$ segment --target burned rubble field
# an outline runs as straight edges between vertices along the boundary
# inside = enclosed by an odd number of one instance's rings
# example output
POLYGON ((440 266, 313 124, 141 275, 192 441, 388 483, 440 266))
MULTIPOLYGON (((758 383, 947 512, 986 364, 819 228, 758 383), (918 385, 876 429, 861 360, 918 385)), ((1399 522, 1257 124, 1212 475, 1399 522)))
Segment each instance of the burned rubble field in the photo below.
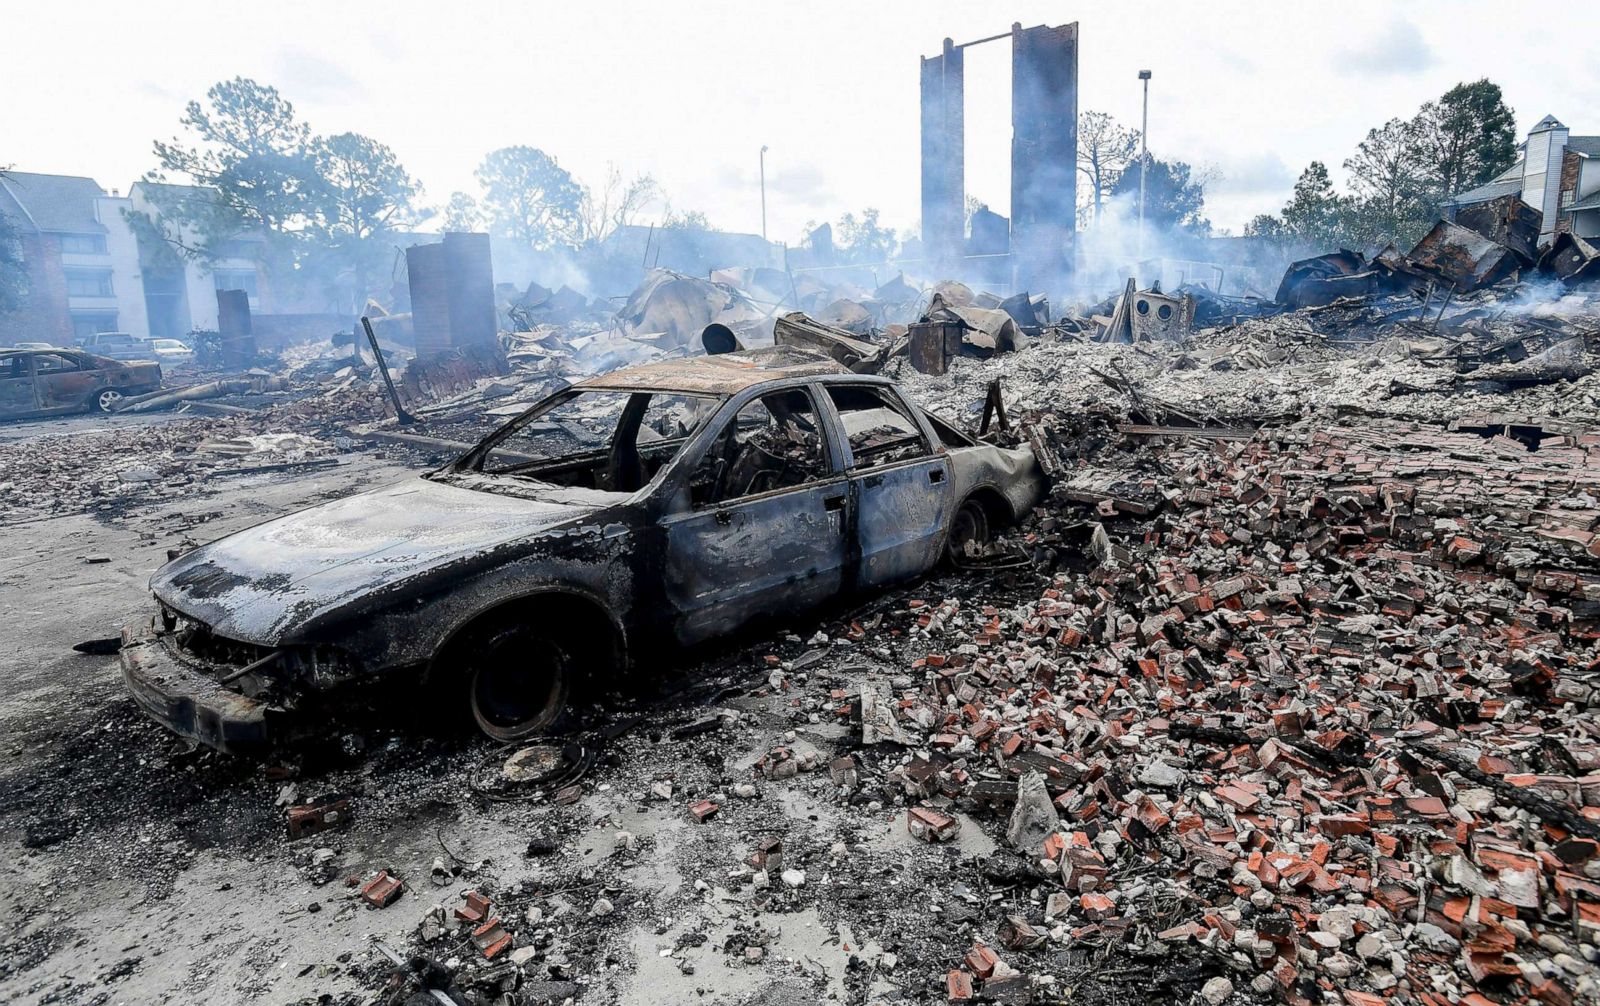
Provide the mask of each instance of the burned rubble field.
MULTIPOLYGON (((1536 303, 1488 291, 1423 311, 1414 299, 1367 297, 1199 330, 1183 342, 1105 345, 1060 330, 987 360, 956 358, 945 376, 920 375, 898 359, 884 369, 931 411, 970 423, 991 379, 1054 483, 1046 503, 964 567, 705 654, 630 688, 568 736, 523 752, 449 729, 440 711, 391 695, 309 748, 250 762, 191 748, 137 715, 106 657, 75 657, 76 678, 9 720, 0 805, 6 856, 0 990, 13 1002, 220 1000, 365 1003, 714 1002, 1312 1002, 1595 1002, 1600 890, 1600 745, 1594 725, 1600 578, 1600 379, 1592 374, 1600 303, 1581 292, 1536 303)), ((36 443, 0 446, 12 496, 41 517, 76 507, 112 524, 127 509, 118 490, 52 499, 19 475, 55 456, 36 443)), ((244 435, 221 415, 140 432, 186 442, 244 435)), ((272 434, 318 433, 314 419, 274 414, 272 434)), ((199 479, 177 493, 238 494, 225 481, 199 479)))

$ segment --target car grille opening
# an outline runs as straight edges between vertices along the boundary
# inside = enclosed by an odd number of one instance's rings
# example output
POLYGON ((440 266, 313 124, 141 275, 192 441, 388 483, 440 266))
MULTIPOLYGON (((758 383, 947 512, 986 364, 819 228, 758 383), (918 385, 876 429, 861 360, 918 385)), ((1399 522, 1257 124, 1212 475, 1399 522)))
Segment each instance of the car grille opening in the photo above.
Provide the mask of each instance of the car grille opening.
POLYGON ((272 653, 274 648, 231 639, 214 633, 210 628, 194 621, 180 618, 169 639, 174 649, 193 662, 222 671, 241 668, 260 660, 272 653))
POLYGON ((275 680, 299 679, 313 687, 329 687, 355 674, 358 666, 345 651, 335 647, 302 645, 281 647, 265 646, 229 638, 219 634, 199 621, 163 609, 163 618, 166 629, 162 639, 174 656, 205 674, 249 693, 253 687, 275 680), (261 668, 259 672, 244 676, 240 685, 231 685, 238 672, 274 654, 278 657, 261 668))

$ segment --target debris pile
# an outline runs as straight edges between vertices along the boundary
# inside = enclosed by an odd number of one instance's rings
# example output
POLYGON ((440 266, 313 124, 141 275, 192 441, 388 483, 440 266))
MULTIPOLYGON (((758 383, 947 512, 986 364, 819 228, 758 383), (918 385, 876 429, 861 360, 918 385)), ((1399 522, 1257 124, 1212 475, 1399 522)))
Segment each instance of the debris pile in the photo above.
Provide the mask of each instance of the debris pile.
MULTIPOLYGON (((1338 988, 1349 1001, 1453 1002, 1484 994, 1571 1003, 1600 995, 1595 964, 1600 936, 1600 739, 1591 726, 1599 688, 1600 442, 1591 423, 1507 411, 1426 423, 1381 419, 1331 424, 1324 415, 1236 440, 1195 428, 1100 451, 1089 465, 1072 444, 1060 451, 1054 501, 1015 543, 1042 557, 1070 557, 1086 539, 1094 568, 1056 574, 1035 601, 988 604, 981 590, 935 603, 916 600, 872 625, 854 624, 848 638, 903 637, 924 651, 887 704, 913 750, 883 776, 915 837, 932 842, 964 812, 1005 823, 1027 896, 1011 899, 948 979, 950 997, 1013 995, 988 986, 997 962, 1027 972, 1043 947, 1116 944, 1136 954, 1166 956, 1198 942, 1241 988, 1309 1003, 1338 988)), ((866 690, 839 706, 840 717, 868 704, 866 690)), ((869 788, 877 759, 865 758, 859 774, 869 788)))
MULTIPOLYGON (((1034 295, 1002 299, 948 283, 925 293, 902 281, 859 295, 771 269, 656 277, 619 319, 572 293, 522 292, 519 330, 502 333, 512 371, 484 377, 447 362, 400 377, 421 425, 397 430, 370 367, 326 356, 293 361, 287 387, 264 384, 152 425, 0 445, 0 508, 9 514, 57 513, 193 493, 202 476, 332 464, 362 436, 440 450, 469 441, 576 375, 648 359, 772 341, 820 350, 856 371, 887 374, 942 418, 973 428, 996 380, 1007 418, 994 435, 1032 444, 1054 488, 1025 523, 943 575, 698 666, 671 702, 591 717, 578 737, 509 752, 372 743, 369 764, 308 776, 270 823, 317 887, 344 876, 344 898, 325 902, 410 936, 380 1003, 427 991, 468 1003, 602 998, 629 982, 689 1001, 701 986, 781 1002, 783 989, 841 989, 841 1001, 1056 1001, 1087 988, 1139 987, 1142 1001, 1559 1004, 1600 1000, 1600 649, 1600 378, 1594 370, 1600 303, 1591 287, 1518 260, 1516 274, 1470 292, 1417 279, 1413 255, 1305 266, 1308 307, 1132 287, 1116 300, 1059 319, 1034 295)), ((251 792, 235 789, 229 809, 255 821, 251 792)), ((36 840, 81 852, 75 832, 36 840)), ((1514 233, 1479 238, 1515 255, 1514 233)), ((1439 248, 1467 240, 1446 227, 1439 248)))
POLYGON ((1293 263, 1285 273, 1275 298, 1280 305, 1297 308, 1329 304, 1343 298, 1363 298, 1398 293, 1432 292, 1436 288, 1449 294, 1464 294, 1539 275, 1572 286, 1593 274, 1597 257, 1582 239, 1567 234, 1544 249, 1539 249, 1540 214, 1518 195, 1512 194, 1462 209, 1455 221, 1441 220, 1405 255, 1391 244, 1371 258, 1347 249, 1293 263))
MULTIPOLYGON (((779 720, 703 710, 604 782, 574 781, 549 803, 587 809, 617 780, 624 805, 666 808, 690 833, 673 860, 699 879, 669 900, 644 896, 628 874, 654 846, 615 810, 594 828, 618 850, 581 899, 559 896, 567 927, 507 923, 520 970, 469 957, 465 929, 449 944, 459 988, 500 976, 501 989, 586 978, 572 940, 615 946, 616 926, 648 910, 673 974, 692 975, 716 946, 725 969, 776 966, 772 950, 813 910, 826 922, 854 1001, 1046 1001, 1098 981, 1209 1002, 1588 1002, 1600 993, 1600 738, 1591 725, 1600 696, 1600 389, 1589 365, 1598 307, 1589 297, 1532 305, 1502 291, 1461 297, 1442 315, 1370 299, 1250 319, 1170 341, 1110 345, 1062 328, 1043 330, 1019 351, 979 359, 951 354, 944 375, 921 374, 899 353, 881 365, 934 411, 975 424, 984 386, 999 378, 1015 434, 1032 442, 1055 481, 1050 500, 965 572, 901 590, 811 634, 754 646, 747 687, 779 720), (1580 364, 1544 381, 1507 381, 1504 371, 1564 345, 1580 364)), ((809 319, 790 318, 798 336, 859 363, 865 346, 809 319)))

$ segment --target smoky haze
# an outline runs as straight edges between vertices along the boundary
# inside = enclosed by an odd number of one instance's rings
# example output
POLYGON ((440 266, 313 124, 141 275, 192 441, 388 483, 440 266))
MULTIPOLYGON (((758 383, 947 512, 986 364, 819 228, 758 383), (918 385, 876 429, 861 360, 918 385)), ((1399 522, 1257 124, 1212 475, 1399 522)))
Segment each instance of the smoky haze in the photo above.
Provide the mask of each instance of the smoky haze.
MULTIPOLYGON (((25 170, 88 175, 121 190, 151 167, 150 142, 173 134, 183 105, 216 81, 242 75, 277 85, 322 132, 359 131, 391 145, 436 206, 473 186, 472 169, 488 150, 523 142, 548 150, 579 178, 598 179, 609 162, 657 177, 675 209, 703 211, 715 225, 748 233, 761 231, 758 149, 767 143, 768 234, 795 244, 808 224, 874 205, 897 230, 917 226, 917 56, 934 52, 945 35, 965 41, 1024 25, 1079 20, 1083 40, 1080 106, 1138 123, 1137 69, 1152 67, 1151 149, 1159 156, 1218 167, 1207 210, 1215 225, 1237 232, 1250 217, 1281 207, 1300 168, 1317 157, 1335 164, 1375 122, 1408 112, 1454 83, 1493 72, 1524 127, 1550 111, 1567 120, 1600 105, 1600 79, 1577 60, 1553 60, 1532 32, 1495 39, 1493 67, 1483 64, 1482 25, 1500 23, 1504 8, 1478 3, 1349 4, 1335 18, 1315 9, 1217 2, 1203 18, 1173 18, 1163 5, 1136 4, 1064 12, 1057 3, 1020 2, 998 11, 950 2, 824 6, 752 17, 747 6, 724 2, 676 5, 323 4, 291 1, 268 6, 226 5, 197 14, 192 5, 92 3, 35 7, 0 34, 0 64, 11 82, 0 161, 25 170), (1350 52, 1388 54, 1382 70, 1350 64, 1350 52)), ((972 49, 968 119, 968 192, 1008 214, 1006 81, 981 64, 1005 61, 1004 46, 972 49)), ((1594 37, 1600 27, 1600 9, 1533 3, 1522 10, 1558 17, 1568 38, 1594 37)))

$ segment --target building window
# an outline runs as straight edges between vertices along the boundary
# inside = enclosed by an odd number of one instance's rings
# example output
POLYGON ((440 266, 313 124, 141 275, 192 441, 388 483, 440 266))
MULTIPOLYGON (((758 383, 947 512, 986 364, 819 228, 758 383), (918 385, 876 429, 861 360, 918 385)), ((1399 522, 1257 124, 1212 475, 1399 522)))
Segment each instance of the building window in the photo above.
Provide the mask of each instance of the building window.
POLYGON ((239 239, 231 239, 217 243, 213 252, 217 258, 232 259, 253 259, 257 257, 259 242, 239 239))
POLYGON ((1561 194, 1558 206, 1566 206, 1576 201, 1576 189, 1565 189, 1561 194))
POLYGON ((214 271, 215 289, 220 290, 243 290, 252 301, 258 297, 257 285, 257 277, 254 270, 219 270, 214 271))
POLYGON ((69 268, 64 270, 68 297, 114 297, 112 282, 112 271, 108 269, 79 269, 69 268))
POLYGON ((80 339, 96 333, 117 331, 117 314, 113 312, 71 312, 74 339, 80 339))
POLYGON ((62 254, 81 254, 102 255, 107 254, 105 235, 93 234, 61 234, 60 239, 60 246, 62 254))

